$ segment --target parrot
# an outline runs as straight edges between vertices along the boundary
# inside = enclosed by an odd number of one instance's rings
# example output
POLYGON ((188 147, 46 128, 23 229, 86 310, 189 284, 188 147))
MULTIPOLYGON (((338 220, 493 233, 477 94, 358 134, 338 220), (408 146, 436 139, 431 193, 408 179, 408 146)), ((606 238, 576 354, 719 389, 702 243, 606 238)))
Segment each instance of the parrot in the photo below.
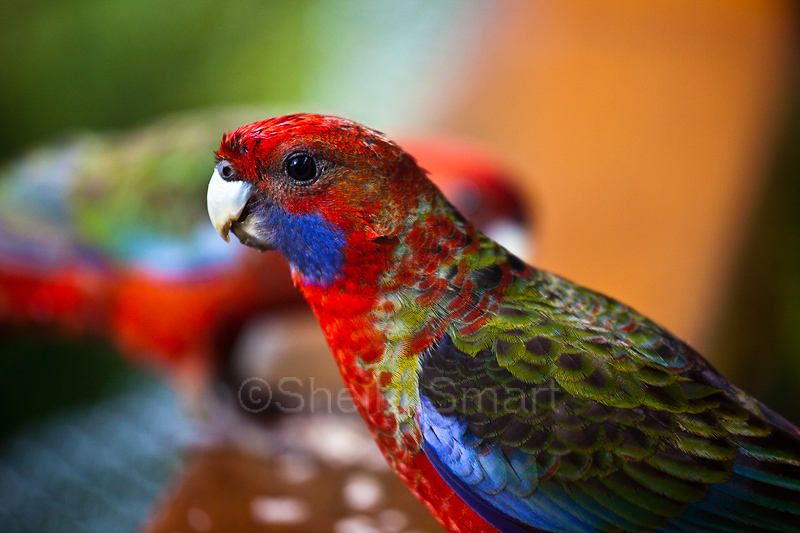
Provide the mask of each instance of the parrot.
POLYGON ((226 242, 232 233, 241 243, 260 251, 277 251, 288 263, 295 283, 315 313, 347 387, 380 450, 397 475, 449 532, 673 532, 800 531, 800 430, 723 377, 695 349, 652 320, 619 301, 528 264, 482 233, 447 200, 411 155, 384 134, 347 119, 313 114, 295 114, 253 122, 223 135, 208 189, 207 206, 212 224, 226 242))
MULTIPOLYGON (((287 266, 281 259, 247 249, 227 250, 207 222, 202 202, 206 184, 193 179, 210 148, 218 143, 217 130, 262 116, 264 111, 200 111, 166 117, 127 132, 81 134, 32 150, 0 168, 0 327, 79 343, 90 339, 109 343, 126 362, 166 378, 194 410, 211 383, 225 353, 249 318, 266 310, 304 304, 293 287, 287 266), (152 209, 167 192, 171 198, 170 211, 152 209)), ((0 354, 6 348, 0 339, 0 354)))

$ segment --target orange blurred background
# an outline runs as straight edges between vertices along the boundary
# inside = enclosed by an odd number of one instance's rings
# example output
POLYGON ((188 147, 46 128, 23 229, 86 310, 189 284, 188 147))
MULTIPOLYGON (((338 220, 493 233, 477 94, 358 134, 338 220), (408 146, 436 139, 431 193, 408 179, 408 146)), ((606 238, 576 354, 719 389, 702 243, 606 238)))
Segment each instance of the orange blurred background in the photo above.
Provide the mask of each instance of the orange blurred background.
POLYGON ((629 303, 705 351, 718 321, 722 297, 730 288, 733 269, 763 193, 796 64, 795 6, 783 1, 696 2, 692 1, 608 2, 519 2, 508 5, 476 63, 459 106, 444 121, 445 129, 483 140, 509 161, 537 208, 537 264, 629 303))

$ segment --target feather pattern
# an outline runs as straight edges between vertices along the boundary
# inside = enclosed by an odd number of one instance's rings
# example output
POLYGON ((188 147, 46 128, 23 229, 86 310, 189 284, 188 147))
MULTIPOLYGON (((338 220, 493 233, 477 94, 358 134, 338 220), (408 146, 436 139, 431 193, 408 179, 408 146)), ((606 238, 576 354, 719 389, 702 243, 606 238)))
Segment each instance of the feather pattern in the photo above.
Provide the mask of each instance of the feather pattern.
MULTIPOLYGON (((265 223, 286 242, 297 242, 295 216, 322 224, 326 231, 304 231, 302 244, 336 259, 334 269, 315 270, 284 251, 293 267, 296 281, 317 315, 358 408, 392 467, 449 531, 666 532, 798 531, 800 522, 800 431, 726 380, 693 349, 642 314, 615 300, 528 265, 482 234, 444 199, 409 155, 379 133, 346 120, 298 114, 246 126, 224 138, 218 157, 231 163, 242 179, 257 186, 260 205, 285 212, 285 220, 265 223), (314 158, 321 173, 315 184, 296 188, 281 175, 281 161, 300 150, 314 158)), ((251 209, 252 215, 268 221, 271 215, 251 209)))

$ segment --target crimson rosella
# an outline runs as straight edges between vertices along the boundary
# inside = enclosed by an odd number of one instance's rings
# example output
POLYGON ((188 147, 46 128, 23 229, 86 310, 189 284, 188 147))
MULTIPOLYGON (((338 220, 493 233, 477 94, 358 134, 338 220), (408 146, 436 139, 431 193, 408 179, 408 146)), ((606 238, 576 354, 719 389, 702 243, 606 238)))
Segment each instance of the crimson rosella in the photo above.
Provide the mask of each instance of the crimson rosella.
POLYGON ((401 479, 450 532, 800 531, 800 430, 718 374, 695 350, 646 317, 620 302, 528 265, 480 232, 447 201, 411 156, 379 132, 340 118, 300 114, 255 122, 223 136, 208 193, 209 214, 216 229, 227 241, 230 231, 243 243, 259 250, 277 250, 289 262, 294 279, 317 316, 355 403, 387 460, 401 479))
POLYGON ((100 338, 111 342, 130 362, 158 369, 177 386, 186 399, 198 400, 220 365, 220 359, 249 318, 265 310, 281 308, 303 300, 292 287, 288 269, 279 257, 244 249, 237 251, 227 249, 207 223, 201 202, 206 188, 194 178, 218 140, 218 130, 251 118, 251 112, 209 112, 165 118, 123 134, 81 134, 67 141, 36 149, 0 169, 0 327, 24 328, 35 333, 100 338), (170 197, 170 211, 154 209, 164 197, 170 197))

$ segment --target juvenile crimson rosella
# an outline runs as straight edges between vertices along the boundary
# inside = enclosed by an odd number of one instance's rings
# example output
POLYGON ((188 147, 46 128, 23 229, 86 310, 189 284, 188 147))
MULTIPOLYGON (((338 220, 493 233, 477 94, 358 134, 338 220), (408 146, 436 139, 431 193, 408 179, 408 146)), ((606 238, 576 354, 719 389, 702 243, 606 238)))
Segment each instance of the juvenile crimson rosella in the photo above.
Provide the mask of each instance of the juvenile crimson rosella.
POLYGON ((450 532, 503 531, 615 532, 620 531, 800 531, 800 431, 717 373, 698 353, 649 319, 617 301, 526 264, 475 229, 448 202, 409 155, 382 134, 345 119, 313 115, 291 115, 250 124, 224 136, 208 194, 209 214, 224 239, 232 231, 243 243, 261 250, 277 250, 289 261, 296 281, 318 318, 356 404, 393 469, 450 532))

